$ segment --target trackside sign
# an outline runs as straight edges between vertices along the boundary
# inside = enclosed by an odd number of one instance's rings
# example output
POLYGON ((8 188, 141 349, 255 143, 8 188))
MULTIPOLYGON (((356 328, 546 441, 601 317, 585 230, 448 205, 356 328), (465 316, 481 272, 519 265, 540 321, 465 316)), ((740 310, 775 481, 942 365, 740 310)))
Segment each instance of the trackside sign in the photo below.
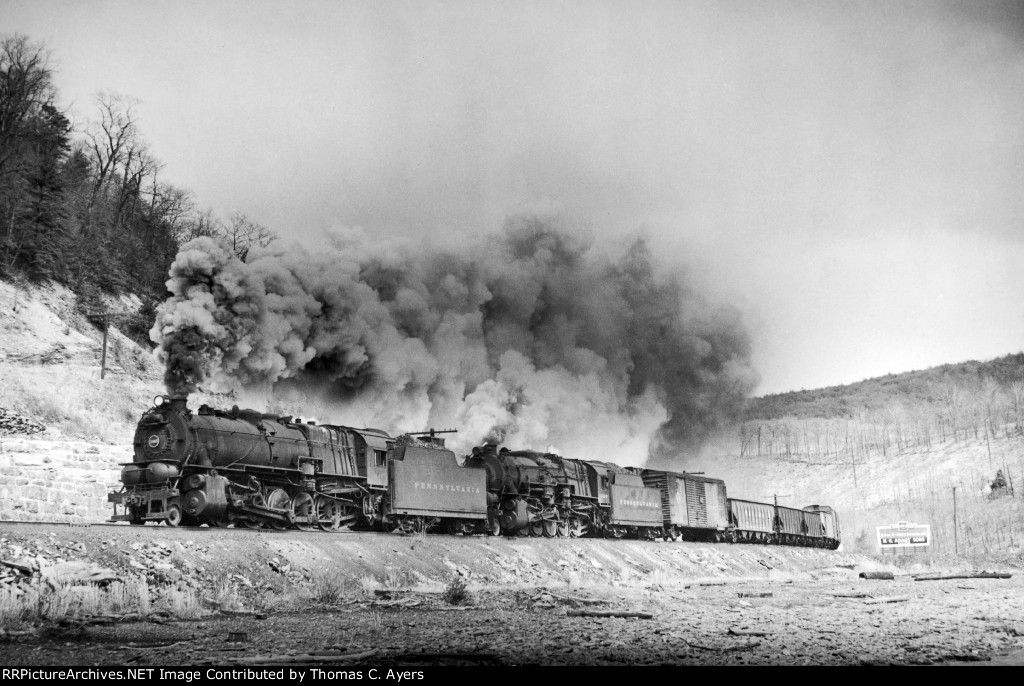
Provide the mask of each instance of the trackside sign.
POLYGON ((876 527, 879 547, 882 553, 891 552, 925 552, 930 545, 931 541, 930 525, 902 521, 886 526, 876 527))

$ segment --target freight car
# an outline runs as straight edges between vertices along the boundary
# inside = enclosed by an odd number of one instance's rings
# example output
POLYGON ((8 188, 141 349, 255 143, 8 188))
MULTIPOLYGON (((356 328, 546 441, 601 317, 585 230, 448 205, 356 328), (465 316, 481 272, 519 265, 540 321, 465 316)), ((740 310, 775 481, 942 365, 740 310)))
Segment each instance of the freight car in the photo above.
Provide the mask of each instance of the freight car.
POLYGON ((643 482, 659 491, 665 536, 673 540, 704 541, 735 541, 735 533, 729 523, 726 487, 724 481, 694 474, 645 469, 641 471, 643 482))
POLYGON ((203 405, 196 414, 188 409, 186 399, 159 396, 140 421, 135 434, 133 462, 124 465, 121 473, 122 489, 107 496, 114 505, 113 520, 141 524, 163 521, 166 525, 260 527, 336 530, 345 525, 389 530, 418 531, 439 525, 458 531, 488 531, 483 473, 459 467, 457 459, 440 437, 408 434, 394 439, 381 430, 317 424, 250 410, 219 411, 203 405))
POLYGON ((730 498, 728 502, 729 520, 736 539, 740 542, 792 545, 837 549, 840 543, 839 518, 831 507, 814 505, 799 509, 770 504, 730 498))

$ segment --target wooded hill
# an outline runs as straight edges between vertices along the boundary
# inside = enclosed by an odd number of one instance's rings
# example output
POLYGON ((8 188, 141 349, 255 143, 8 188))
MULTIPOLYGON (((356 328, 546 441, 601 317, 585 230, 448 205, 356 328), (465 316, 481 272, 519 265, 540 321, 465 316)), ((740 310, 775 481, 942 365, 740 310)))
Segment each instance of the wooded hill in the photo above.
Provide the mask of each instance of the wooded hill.
POLYGON ((831 456, 877 452, 921 446, 929 447, 936 443, 1024 434, 1024 353, 1017 353, 985 362, 971 361, 870 379, 849 385, 771 395, 749 400, 739 427, 741 454, 831 456))

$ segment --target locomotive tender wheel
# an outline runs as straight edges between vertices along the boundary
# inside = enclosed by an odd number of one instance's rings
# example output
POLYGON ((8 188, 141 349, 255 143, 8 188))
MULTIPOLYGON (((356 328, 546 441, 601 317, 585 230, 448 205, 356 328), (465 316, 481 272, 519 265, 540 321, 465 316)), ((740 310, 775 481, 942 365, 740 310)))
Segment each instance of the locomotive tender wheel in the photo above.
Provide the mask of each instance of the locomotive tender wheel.
POLYGON ((500 522, 498 518, 494 517, 495 518, 489 518, 488 523, 488 534, 492 536, 500 536, 502 533, 500 522))
POLYGON ((173 527, 177 527, 181 524, 182 518, 182 513, 180 507, 175 504, 170 504, 165 513, 165 521, 168 526, 173 527))

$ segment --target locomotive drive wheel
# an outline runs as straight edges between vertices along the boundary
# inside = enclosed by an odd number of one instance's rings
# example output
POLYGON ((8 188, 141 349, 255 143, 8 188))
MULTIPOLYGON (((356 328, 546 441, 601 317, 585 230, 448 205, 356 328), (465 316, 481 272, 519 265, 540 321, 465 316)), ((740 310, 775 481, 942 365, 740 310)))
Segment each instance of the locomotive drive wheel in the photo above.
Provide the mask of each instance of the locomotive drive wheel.
POLYGON ((177 527, 181 524, 182 518, 182 513, 180 507, 174 503, 168 506, 165 515, 165 521, 168 526, 173 527, 177 527))
POLYGON ((557 529, 557 535, 560 537, 570 537, 570 523, 565 520, 558 522, 557 529))
POLYGON ((539 537, 543 535, 544 525, 544 521, 539 521, 529 524, 529 536, 539 537))
MULTIPOLYGON (((266 496, 267 507, 272 509, 290 511, 293 502, 287 492, 280 488, 274 488, 266 496)), ((271 528, 278 530, 284 530, 288 526, 286 522, 277 520, 270 520, 268 523, 271 528)))
POLYGON ((556 536, 558 532, 559 522, 555 520, 545 520, 542 525, 543 529, 543 534, 545 537, 552 538, 556 536))
POLYGON ((572 538, 580 538, 583 534, 583 527, 582 523, 579 519, 575 519, 570 522, 569 527, 569 536, 572 538))
POLYGON ((316 510, 314 506, 314 501, 312 496, 305 492, 300 492, 295 495, 291 502, 292 512, 295 517, 305 519, 305 521, 296 521, 295 525, 297 529, 308 531, 314 530, 317 525, 316 510))
POLYGON ((317 524, 322 531, 331 532, 337 531, 340 527, 342 512, 341 505, 332 499, 321 495, 317 495, 314 501, 317 519, 317 524))

